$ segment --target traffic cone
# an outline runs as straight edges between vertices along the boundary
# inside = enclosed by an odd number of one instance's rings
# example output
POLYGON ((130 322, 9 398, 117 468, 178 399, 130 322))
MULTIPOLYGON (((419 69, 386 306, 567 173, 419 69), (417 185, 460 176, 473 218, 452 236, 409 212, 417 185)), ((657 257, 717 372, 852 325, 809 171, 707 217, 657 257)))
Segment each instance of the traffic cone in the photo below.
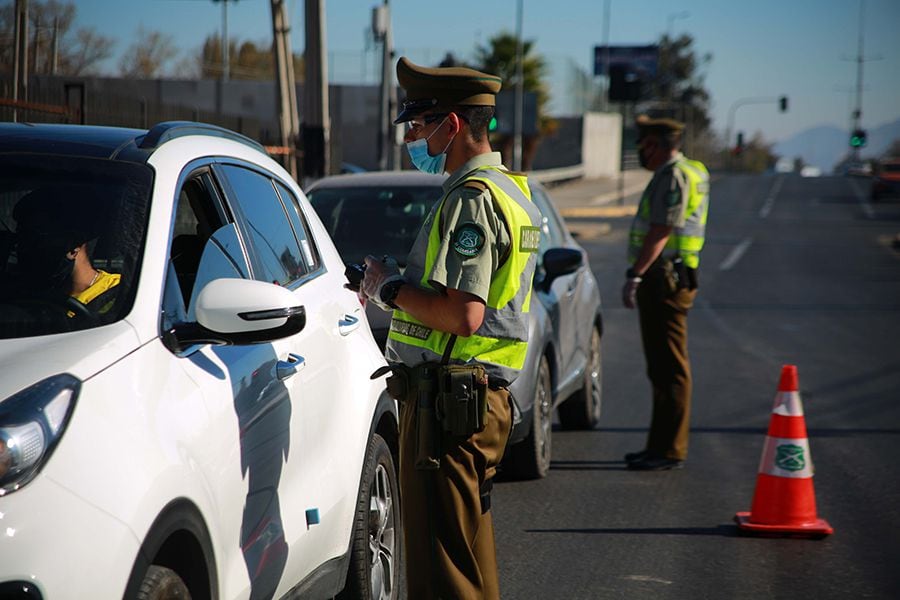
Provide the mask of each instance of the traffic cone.
POLYGON ((813 467, 810 453, 802 404, 799 394, 797 368, 793 365, 784 365, 782 371, 758 472, 756 486, 750 512, 739 512, 734 516, 739 528, 747 532, 769 534, 798 535, 820 537, 833 533, 833 529, 828 523, 817 516, 813 480, 813 467))

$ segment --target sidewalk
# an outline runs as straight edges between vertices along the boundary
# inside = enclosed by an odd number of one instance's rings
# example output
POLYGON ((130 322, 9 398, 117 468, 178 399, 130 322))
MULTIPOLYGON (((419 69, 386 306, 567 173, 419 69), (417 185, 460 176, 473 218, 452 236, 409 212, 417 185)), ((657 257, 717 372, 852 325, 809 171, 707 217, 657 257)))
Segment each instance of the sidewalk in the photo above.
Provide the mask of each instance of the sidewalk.
MULTIPOLYGON (((553 186, 548 188, 549 194, 564 217, 579 217, 602 216, 619 203, 620 194, 620 177, 610 177, 609 178, 581 179, 553 186)), ((643 169, 624 170, 624 181, 623 190, 625 198, 625 205, 623 209, 636 204, 636 199, 628 197, 640 194, 646 186, 653 174, 643 169)), ((629 212, 635 211, 634 206, 631 206, 629 212)))

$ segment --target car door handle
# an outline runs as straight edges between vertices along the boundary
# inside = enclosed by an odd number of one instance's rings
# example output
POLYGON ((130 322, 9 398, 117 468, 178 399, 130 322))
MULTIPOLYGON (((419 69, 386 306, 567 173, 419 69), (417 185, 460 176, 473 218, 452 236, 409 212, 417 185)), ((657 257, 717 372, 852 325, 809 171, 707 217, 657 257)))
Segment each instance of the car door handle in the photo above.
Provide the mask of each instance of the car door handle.
POLYGON ((338 321, 340 335, 344 336, 348 335, 360 326, 360 318, 345 313, 344 318, 338 321))
POLYGON ((276 367, 276 375, 279 380, 284 380, 292 376, 305 367, 305 358, 299 355, 289 352, 287 360, 277 362, 276 367))

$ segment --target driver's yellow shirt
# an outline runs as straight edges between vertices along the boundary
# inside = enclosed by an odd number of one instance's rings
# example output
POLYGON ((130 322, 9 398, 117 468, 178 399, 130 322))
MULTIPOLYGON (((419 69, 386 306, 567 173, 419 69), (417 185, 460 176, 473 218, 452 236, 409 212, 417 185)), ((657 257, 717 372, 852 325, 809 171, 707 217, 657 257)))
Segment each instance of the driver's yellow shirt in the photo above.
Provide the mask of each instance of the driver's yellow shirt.
MULTIPOLYGON (((102 270, 98 270, 98 276, 92 285, 83 291, 77 294, 72 294, 73 297, 83 304, 87 305, 103 293, 113 288, 119 284, 121 279, 121 275, 108 273, 102 270)), ((95 311, 101 314, 107 311, 111 308, 112 302, 107 305, 99 308, 95 311)), ((73 317, 75 313, 69 312, 69 316, 73 317)))

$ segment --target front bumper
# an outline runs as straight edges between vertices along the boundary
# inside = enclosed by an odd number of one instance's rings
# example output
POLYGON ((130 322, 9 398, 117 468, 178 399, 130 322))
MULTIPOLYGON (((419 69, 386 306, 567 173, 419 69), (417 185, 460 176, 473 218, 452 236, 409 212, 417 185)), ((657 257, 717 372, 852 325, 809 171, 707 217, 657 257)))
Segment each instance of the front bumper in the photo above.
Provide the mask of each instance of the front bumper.
POLYGON ((40 475, 21 490, 0 498, 0 586, 6 584, 16 590, 19 583, 26 583, 35 588, 37 595, 19 595, 12 598, 50 598, 54 599, 113 598, 122 597, 139 545, 133 534, 123 523, 97 508, 46 477, 40 475))

